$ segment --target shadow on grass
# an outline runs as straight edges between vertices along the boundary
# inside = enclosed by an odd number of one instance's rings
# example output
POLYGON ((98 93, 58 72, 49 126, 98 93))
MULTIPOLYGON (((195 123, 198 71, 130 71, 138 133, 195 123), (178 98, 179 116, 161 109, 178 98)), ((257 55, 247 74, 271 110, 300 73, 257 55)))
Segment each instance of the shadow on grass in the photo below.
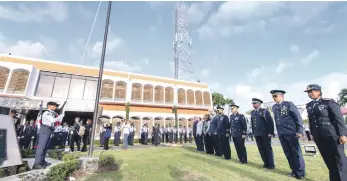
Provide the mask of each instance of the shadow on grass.
POLYGON ((97 171, 91 176, 90 176, 84 180, 86 181, 122 181, 123 179, 123 175, 121 167, 122 167, 123 161, 124 160, 116 160, 116 161, 115 165, 111 165, 104 168, 105 169, 100 169, 97 171))
POLYGON ((171 177, 174 178, 175 181, 208 181, 210 180, 202 176, 195 175, 195 174, 185 170, 183 170, 179 168, 175 167, 171 165, 169 165, 168 168, 169 168, 171 177))
MULTIPOLYGON (((233 167, 232 169, 237 171, 237 172, 245 174, 246 176, 252 179, 258 180, 271 181, 271 179, 257 175, 251 175, 253 174, 247 171, 237 168, 233 167)), ((208 162, 219 167, 220 168, 224 169, 228 167, 229 165, 222 166, 220 163, 213 160, 211 160, 197 156, 193 155, 189 156, 192 157, 196 159, 199 159, 203 161, 208 162)), ((202 152, 198 151, 193 147, 188 147, 186 146, 181 148, 191 152, 203 154, 201 155, 209 155, 205 153, 207 152, 202 152)), ((256 163, 252 162, 248 162, 248 164, 247 165, 252 167, 256 169, 264 169, 261 164, 256 163)), ((270 171, 275 173, 287 176, 289 175, 289 172, 277 169, 274 169, 270 171)), ((305 178, 305 180, 310 181, 315 181, 309 178, 305 178)), ((233 162, 238 163, 238 160, 231 159, 233 162)), ((219 158, 212 155, 210 155, 216 158, 219 158)))

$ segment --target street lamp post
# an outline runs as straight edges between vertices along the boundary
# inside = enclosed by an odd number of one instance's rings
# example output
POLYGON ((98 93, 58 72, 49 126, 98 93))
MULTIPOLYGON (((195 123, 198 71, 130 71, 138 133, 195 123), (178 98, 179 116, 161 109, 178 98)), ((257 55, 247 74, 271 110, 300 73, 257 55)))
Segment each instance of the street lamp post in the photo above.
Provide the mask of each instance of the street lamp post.
POLYGON ((102 80, 104 65, 105 54, 107 43, 108 32, 110 16, 112 4, 112 1, 109 1, 108 6, 106 22, 104 36, 100 65, 99 72, 97 87, 97 91, 96 93, 94 110, 93 119, 93 123, 92 129, 91 138, 88 155, 90 157, 93 155, 94 141, 96 126, 96 124, 98 120, 98 112, 100 93, 102 80))

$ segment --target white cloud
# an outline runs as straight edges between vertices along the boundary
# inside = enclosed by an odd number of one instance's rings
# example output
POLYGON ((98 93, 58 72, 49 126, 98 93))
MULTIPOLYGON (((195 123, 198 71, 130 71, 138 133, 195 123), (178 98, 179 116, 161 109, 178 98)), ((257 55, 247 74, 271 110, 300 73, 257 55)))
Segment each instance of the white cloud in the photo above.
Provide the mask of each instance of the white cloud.
MULTIPOLYGON (((124 40, 121 38, 117 36, 113 36, 112 38, 111 35, 109 40, 108 38, 106 50, 108 52, 112 52, 116 49, 120 47, 124 44, 124 40)), ((102 48, 103 44, 103 41, 98 41, 92 46, 91 51, 92 51, 91 54, 92 57, 97 57, 101 55, 102 48)))
POLYGON ((207 85, 208 83, 210 90, 211 88, 211 92, 218 92, 219 89, 221 84, 218 82, 207 82, 207 85))
POLYGON ((157 32, 157 27, 152 25, 149 27, 149 29, 150 33, 154 33, 153 34, 157 32))
POLYGON ((276 73, 281 73, 282 72, 286 69, 294 65, 294 64, 290 62, 286 62, 282 60, 283 61, 280 61, 275 70, 276 73))
POLYGON ((320 55, 320 52, 318 50, 314 50, 305 57, 301 59, 300 60, 302 64, 307 65, 310 63, 320 55))
POLYGON ((206 2, 208 1, 204 2, 193 3, 187 8, 188 18, 190 22, 195 23, 199 23, 206 18, 206 17, 212 8, 213 7, 213 3, 211 2, 206 2))
POLYGON ((106 69, 117 70, 131 72, 138 72, 142 71, 142 68, 138 66, 134 65, 131 65, 126 62, 128 61, 105 61, 105 64, 104 65, 106 69))
POLYGON ((140 62, 147 65, 149 64, 149 60, 145 58, 141 59, 140 58, 140 62))
POLYGON ((293 27, 300 27, 306 29, 305 25, 312 25, 320 21, 322 15, 324 14, 331 3, 329 2, 311 2, 307 3, 299 2, 273 2, 239 1, 229 1, 221 4, 217 11, 212 14, 205 23, 197 30, 201 39, 214 38, 228 38, 233 35, 244 33, 254 32, 258 33, 262 30, 268 30, 268 27, 281 27, 286 26, 283 30, 288 30, 293 27), (284 24, 283 22, 289 22, 284 24))
POLYGON ((289 47, 289 51, 294 54, 296 54, 300 52, 300 47, 296 45, 292 45, 289 47))
POLYGON ((201 79, 202 78, 204 78, 209 76, 210 74, 210 70, 208 69, 202 69, 200 72, 201 79))
POLYGON ((67 18, 68 14, 68 6, 66 3, 62 2, 45 2, 43 6, 36 6, 34 7, 30 6, 30 7, 24 4, 19 4, 16 8, 9 6, 0 5, 0 19, 16 21, 17 22, 41 22, 45 20, 49 20, 52 19, 59 22, 63 21, 67 18))
POLYGON ((12 55, 23 56, 33 58, 43 58, 46 54, 46 49, 44 44, 38 41, 32 41, 28 40, 22 41, 24 40, 20 40, 15 43, 15 44, 10 45, 3 43, 5 42, 0 42, 0 52, 3 52, 4 54, 8 54, 10 53, 12 55))

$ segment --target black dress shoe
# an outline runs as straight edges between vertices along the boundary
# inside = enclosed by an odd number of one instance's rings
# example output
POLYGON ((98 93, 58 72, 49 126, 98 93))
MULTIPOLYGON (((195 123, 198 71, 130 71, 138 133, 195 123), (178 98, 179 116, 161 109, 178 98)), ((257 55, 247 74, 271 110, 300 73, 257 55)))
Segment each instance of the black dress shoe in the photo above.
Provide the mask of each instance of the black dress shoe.
POLYGON ((41 164, 44 166, 50 166, 52 164, 50 163, 45 161, 41 164))
POLYGON ((272 170, 270 169, 275 169, 275 166, 270 166, 266 168, 269 169, 272 170))
POLYGON ((268 166, 264 164, 263 167, 264 168, 268 168, 268 166))
POLYGON ((46 166, 38 164, 34 164, 32 168, 33 170, 36 169, 45 169, 46 167, 46 166))
POLYGON ((305 176, 295 176, 295 178, 300 180, 305 178, 303 177, 305 176))

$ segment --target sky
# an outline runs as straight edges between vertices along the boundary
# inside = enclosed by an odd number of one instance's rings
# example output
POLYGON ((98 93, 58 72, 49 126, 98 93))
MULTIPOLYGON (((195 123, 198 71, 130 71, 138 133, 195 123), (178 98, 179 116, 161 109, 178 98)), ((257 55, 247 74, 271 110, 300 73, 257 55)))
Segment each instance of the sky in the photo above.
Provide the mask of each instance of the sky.
MULTIPOLYGON (((287 92, 285 99, 296 104, 305 104, 310 100, 303 91, 309 84, 314 83, 322 86, 324 97, 336 99, 340 89, 347 87, 347 34, 347 23, 344 19, 347 14, 347 2, 256 2, 236 1, 234 2, 186 2, 189 26, 189 35, 192 39, 192 55, 194 74, 200 81, 208 84, 212 91, 221 93, 225 96, 233 99, 240 107, 241 113, 251 109, 251 101, 253 97, 260 98, 265 102, 272 101, 269 91, 273 89, 281 89, 287 92)), ((51 60, 90 66, 99 66, 107 6, 107 2, 102 2, 85 56, 82 58, 88 37, 100 2, 0 2, 0 52, 21 56, 51 60)), ((174 77, 173 57, 174 23, 175 2, 113 2, 105 64, 105 68, 172 78, 174 77)))

